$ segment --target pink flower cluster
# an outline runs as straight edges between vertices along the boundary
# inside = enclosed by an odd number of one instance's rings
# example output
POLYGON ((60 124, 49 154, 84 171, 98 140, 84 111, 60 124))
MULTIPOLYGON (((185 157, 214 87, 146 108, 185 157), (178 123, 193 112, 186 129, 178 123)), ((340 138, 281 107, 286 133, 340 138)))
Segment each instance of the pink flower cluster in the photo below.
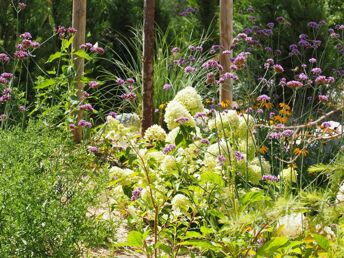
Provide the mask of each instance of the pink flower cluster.
POLYGON ((81 43, 80 48, 85 50, 89 50, 92 53, 96 53, 101 55, 105 53, 105 52, 104 48, 100 47, 99 48, 97 44, 92 45, 94 44, 88 42, 84 44, 82 44, 81 43))

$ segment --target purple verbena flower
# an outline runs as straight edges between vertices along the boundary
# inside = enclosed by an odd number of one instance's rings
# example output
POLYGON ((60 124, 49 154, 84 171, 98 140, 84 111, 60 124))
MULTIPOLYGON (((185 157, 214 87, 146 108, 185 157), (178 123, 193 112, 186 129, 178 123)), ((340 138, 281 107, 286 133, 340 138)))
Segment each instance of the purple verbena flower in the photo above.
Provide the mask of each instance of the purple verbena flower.
POLYGON ((174 144, 170 144, 166 145, 164 149, 161 151, 165 154, 167 154, 172 151, 176 148, 176 145, 174 144))
POLYGON ((163 85, 163 89, 165 90, 168 90, 172 88, 172 85, 167 83, 163 85))
POLYGON ((86 110, 92 112, 94 111, 94 109, 91 104, 84 104, 79 106, 80 110, 86 110))
POLYGON ((270 101, 271 98, 267 95, 263 94, 264 95, 261 95, 257 97, 257 101, 262 102, 266 102, 270 101))
POLYGON ((136 189, 132 191, 131 201, 135 201, 140 198, 142 190, 144 189, 140 187, 139 187, 137 188, 136 189))
POLYGON ((285 129, 287 130, 282 131, 282 133, 281 133, 283 137, 289 137, 293 135, 294 131, 289 129, 285 129))
POLYGON ((235 157, 237 161, 243 160, 244 158, 243 152, 242 154, 240 151, 235 151, 235 157))
POLYGON ((188 67, 185 67, 184 72, 187 73, 194 73, 196 70, 196 68, 190 66, 186 66, 188 67))
POLYGON ((14 53, 14 57, 17 59, 22 60, 28 57, 29 56, 28 52, 21 50, 19 50, 14 53))
POLYGON ((189 118, 185 117, 180 117, 176 119, 175 118, 175 122, 181 124, 185 123, 185 122, 189 121, 189 118))
POLYGON ((290 81, 286 83, 287 87, 294 88, 298 88, 303 87, 303 83, 298 81, 293 80, 291 81, 290 81))
POLYGON ((263 181, 267 181, 278 182, 279 180, 277 176, 273 175, 263 175, 262 178, 263 181))
POLYGON ((98 153, 99 150, 98 149, 96 146, 88 146, 87 148, 89 152, 96 153, 98 153))
POLYGON ((100 84, 98 82, 94 81, 90 81, 88 84, 89 87, 94 89, 98 87, 99 87, 100 84))
POLYGON ((327 102, 329 99, 329 97, 325 95, 319 95, 318 98, 319 96, 319 101, 322 102, 327 102))
POLYGON ((85 120, 81 120, 78 122, 78 126, 83 127, 91 128, 92 126, 93 125, 89 122, 85 120))
POLYGON ((4 53, 0 53, 0 62, 6 63, 10 61, 10 59, 8 55, 4 53))
POLYGON ((19 38, 26 39, 32 39, 32 37, 30 33, 29 32, 25 32, 19 36, 21 37, 19 38))

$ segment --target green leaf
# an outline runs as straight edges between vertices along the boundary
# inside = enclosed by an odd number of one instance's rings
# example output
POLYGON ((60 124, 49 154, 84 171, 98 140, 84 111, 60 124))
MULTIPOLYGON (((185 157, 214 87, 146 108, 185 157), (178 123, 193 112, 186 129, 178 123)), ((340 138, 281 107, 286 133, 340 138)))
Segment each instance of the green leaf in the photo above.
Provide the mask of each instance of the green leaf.
POLYGON ((73 53, 75 54, 75 55, 81 58, 83 58, 89 61, 90 59, 91 61, 91 56, 84 51, 84 50, 81 49, 73 53))
POLYGON ((222 187, 223 185, 224 187, 224 182, 221 176, 213 172, 204 172, 201 174, 200 183, 203 184, 211 183, 222 187))
POLYGON ((199 232, 193 231, 187 231, 185 235, 186 236, 182 238, 184 239, 188 239, 197 238, 201 238, 202 236, 199 232))
POLYGON ((43 89, 55 84, 56 83, 55 79, 46 79, 38 83, 36 87, 34 88, 39 89, 43 89))
POLYGON ((263 256, 266 255, 270 257, 271 255, 281 247, 283 246, 289 241, 287 237, 275 237, 273 238, 262 246, 258 252, 258 254, 263 256))
POLYGON ((191 246, 197 248, 198 248, 203 251, 211 250, 214 251, 218 251, 220 248, 220 246, 214 244, 209 241, 195 240, 188 240, 190 241, 185 241, 180 243, 179 245, 186 246, 191 246))
POLYGON ((204 226, 201 226, 200 229, 203 235, 208 235, 216 232, 215 231, 213 228, 209 228, 204 226))
POLYGON ((314 234, 313 237, 314 239, 320 247, 326 251, 328 251, 329 247, 329 240, 323 236, 322 235, 314 234))
POLYGON ((74 39, 74 36, 70 37, 72 38, 67 39, 63 39, 62 42, 61 51, 63 52, 67 51, 65 50, 68 49, 72 43, 74 39))
POLYGON ((247 193, 242 197, 241 201, 241 205, 243 210, 249 205, 255 202, 262 201, 266 201, 271 200, 271 198, 267 196, 265 196, 263 191, 252 191, 247 193))
POLYGON ((49 56, 49 57, 46 63, 49 63, 59 58, 62 58, 60 57, 67 55, 60 52, 57 52, 53 54, 49 56))
POLYGON ((143 233, 136 231, 130 231, 128 235, 127 244, 128 246, 137 247, 143 247, 144 243, 143 233))

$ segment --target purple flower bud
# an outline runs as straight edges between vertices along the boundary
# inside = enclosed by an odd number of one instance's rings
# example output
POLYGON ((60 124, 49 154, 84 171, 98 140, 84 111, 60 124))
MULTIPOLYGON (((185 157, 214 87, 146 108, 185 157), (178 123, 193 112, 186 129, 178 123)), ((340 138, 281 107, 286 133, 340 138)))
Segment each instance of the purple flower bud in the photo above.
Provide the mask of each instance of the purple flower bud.
POLYGON ((271 98, 268 96, 264 94, 262 95, 261 95, 257 97, 257 101, 262 102, 266 102, 270 101, 271 98))
POLYGON ((99 150, 98 149, 96 146, 88 146, 87 148, 89 152, 96 153, 98 153, 99 150))
POLYGON ((29 56, 28 52, 20 50, 19 50, 14 53, 14 57, 17 59, 22 60, 28 57, 29 56))
POLYGON ((85 110, 88 111, 93 112, 94 110, 91 104, 82 104, 84 105, 80 105, 79 109, 81 110, 85 110))
POLYGON ((287 130, 282 131, 282 136, 285 137, 289 137, 293 135, 294 131, 289 129, 285 129, 287 130))
POLYGON ((176 148, 176 145, 174 144, 169 144, 166 146, 165 147, 162 151, 164 154, 167 154, 172 151, 176 148))
POLYGON ((177 53, 181 50, 180 49, 179 47, 176 47, 172 48, 171 52, 173 53, 177 53))
POLYGON ((89 122, 84 120, 80 120, 78 123, 78 126, 83 127, 91 128, 92 126, 93 125, 89 122))
POLYGON ((94 81, 90 81, 88 84, 89 87, 94 89, 98 87, 99 87, 100 84, 98 82, 94 81))
POLYGON ((26 39, 32 39, 32 37, 30 33, 29 32, 25 32, 19 36, 21 37, 19 38, 26 39))
POLYGON ((109 116, 110 116, 114 118, 118 117, 117 116, 117 113, 112 111, 109 112, 109 116))
POLYGON ((235 151, 235 157, 237 161, 243 160, 244 158, 243 152, 242 154, 240 151, 235 151))
POLYGON ((273 175, 263 175, 262 178, 263 181, 267 181, 278 182, 279 180, 277 176, 273 175))
POLYGON ((217 158, 218 163, 222 166, 224 164, 225 160, 225 159, 224 155, 218 155, 217 158))
POLYGON ((186 66, 188 67, 185 67, 184 72, 187 73, 194 73, 196 70, 196 68, 190 66, 186 66))
POLYGON ((318 98, 319 96, 319 101, 322 102, 327 102, 329 99, 329 97, 325 95, 319 95, 318 98))
POLYGON ((175 122, 181 124, 185 123, 189 121, 189 118, 185 117, 180 117, 176 119, 175 118, 175 122))
POLYGON ((168 90, 172 88, 172 85, 167 83, 163 85, 163 89, 165 90, 168 90))
POLYGON ((0 62, 6 63, 10 61, 10 59, 8 55, 4 53, 0 53, 0 62))
POLYGON ((135 201, 140 198, 142 190, 144 190, 140 187, 136 188, 136 189, 132 191, 131 201, 135 201))

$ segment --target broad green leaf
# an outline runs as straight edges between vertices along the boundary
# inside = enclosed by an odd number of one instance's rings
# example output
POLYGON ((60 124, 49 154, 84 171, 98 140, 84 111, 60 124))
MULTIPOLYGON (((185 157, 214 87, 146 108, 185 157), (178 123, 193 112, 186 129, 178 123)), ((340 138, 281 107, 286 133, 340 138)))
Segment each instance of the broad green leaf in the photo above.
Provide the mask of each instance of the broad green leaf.
POLYGON ((46 80, 39 82, 35 88, 38 89, 43 89, 55 84, 56 83, 55 79, 46 79, 46 80))
POLYGON ((283 246, 289 241, 287 237, 275 237, 273 238, 262 246, 263 247, 259 249, 258 254, 261 255, 271 255, 281 247, 283 246))
POLYGON ((212 228, 210 228, 203 226, 202 225, 200 229, 203 235, 208 235, 213 233, 216 231, 212 228))
POLYGON ((72 43, 74 39, 74 36, 70 37, 72 38, 67 39, 63 39, 62 42, 61 51, 64 52, 65 52, 67 48, 69 48, 72 43))
POLYGON ((130 231, 128 235, 127 244, 128 246, 137 247, 143 247, 144 243, 143 233, 136 231, 130 231))
POLYGON ((241 205, 246 208, 249 204, 260 201, 266 201, 271 200, 271 198, 267 196, 265 196, 263 191, 256 191, 254 192, 252 191, 247 193, 242 197, 241 201, 241 205))
POLYGON ((222 175, 217 174, 213 172, 203 172, 201 175, 200 182, 201 184, 205 184, 210 183, 220 186, 224 186, 224 182, 221 176, 222 175))
POLYGON ((199 238, 203 237, 202 236, 199 232, 193 231, 187 231, 185 235, 186 236, 182 238, 184 239, 199 238))
POLYGON ((61 56, 67 55, 60 52, 57 52, 53 54, 49 56, 49 57, 47 61, 47 63, 49 63, 57 59, 63 57, 61 56))
POLYGON ((314 239, 320 247, 326 251, 328 251, 329 247, 329 240, 323 236, 322 235, 314 234, 313 237, 314 239))
POLYGON ((84 50, 81 49, 73 53, 75 54, 75 55, 81 58, 83 58, 87 60, 91 60, 91 56, 84 51, 84 50))

